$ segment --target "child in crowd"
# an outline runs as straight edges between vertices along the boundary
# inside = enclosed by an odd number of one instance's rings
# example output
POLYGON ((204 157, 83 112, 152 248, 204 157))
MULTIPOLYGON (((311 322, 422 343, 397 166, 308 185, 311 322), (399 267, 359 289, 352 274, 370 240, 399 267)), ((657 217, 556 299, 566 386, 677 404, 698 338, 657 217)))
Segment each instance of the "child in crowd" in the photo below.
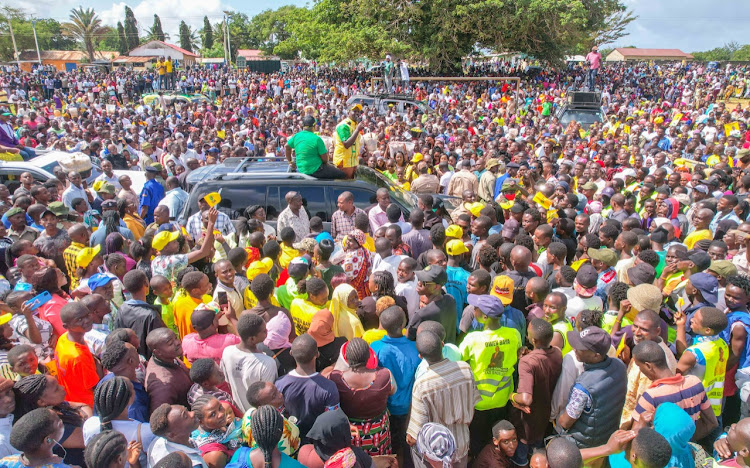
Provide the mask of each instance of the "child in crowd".
POLYGON ((191 315, 197 306, 209 303, 212 299, 209 294, 211 290, 211 284, 207 275, 198 271, 188 272, 182 279, 181 282, 182 289, 188 294, 175 300, 173 310, 176 328, 178 329, 178 335, 180 339, 191 333, 195 332, 190 320, 191 315))
POLYGON ((223 351, 227 346, 239 344, 240 340, 239 336, 232 334, 222 334, 218 333, 218 325, 223 313, 217 308, 211 305, 201 304, 194 309, 190 318, 192 327, 197 331, 185 336, 182 341, 183 355, 187 362, 188 367, 198 359, 207 358, 213 359, 218 365, 223 351))
POLYGON ((175 324, 173 305, 173 288, 171 282, 165 277, 161 275, 154 275, 150 281, 150 287, 152 291, 157 297, 153 304, 161 306, 161 317, 166 326, 171 329, 176 333, 179 333, 175 324))
POLYGON ((191 444, 199 449, 204 460, 209 466, 224 466, 241 444, 241 420, 235 417, 231 409, 227 411, 221 401, 213 395, 205 394, 196 399, 191 406, 194 413, 199 422, 198 428, 193 431, 190 437, 191 444))

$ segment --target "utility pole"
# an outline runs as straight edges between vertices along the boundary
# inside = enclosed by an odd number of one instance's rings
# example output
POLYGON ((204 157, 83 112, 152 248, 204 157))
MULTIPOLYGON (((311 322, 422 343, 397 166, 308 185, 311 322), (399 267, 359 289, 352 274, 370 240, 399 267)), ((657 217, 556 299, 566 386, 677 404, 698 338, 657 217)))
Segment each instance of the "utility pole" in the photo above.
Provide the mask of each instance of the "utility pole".
POLYGON ((227 43, 228 29, 227 16, 225 11, 224 14, 224 29, 223 40, 224 60, 226 65, 228 63, 227 58, 227 43))
POLYGON ((36 30, 35 27, 36 20, 32 17, 32 26, 35 42, 36 50, 37 52, 38 62, 41 66, 42 60, 41 62, 41 57, 39 47, 36 30))
POLYGON ((7 19, 13 44, 14 50, 14 56, 16 60, 17 65, 20 69, 19 53, 18 52, 14 34, 12 24, 11 15, 10 15, 8 10, 6 8, 7 19))
POLYGON ((224 11, 225 16, 226 34, 226 47, 228 60, 227 63, 231 69, 231 63, 232 59, 231 54, 231 45, 230 34, 228 24, 228 18, 233 14, 229 11, 224 11))

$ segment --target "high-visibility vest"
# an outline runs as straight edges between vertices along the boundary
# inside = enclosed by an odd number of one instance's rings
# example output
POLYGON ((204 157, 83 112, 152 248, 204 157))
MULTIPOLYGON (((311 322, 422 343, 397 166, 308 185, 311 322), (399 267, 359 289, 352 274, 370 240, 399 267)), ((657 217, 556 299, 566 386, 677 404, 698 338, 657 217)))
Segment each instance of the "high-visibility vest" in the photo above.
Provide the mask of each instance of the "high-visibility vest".
POLYGON ((701 355, 705 361, 705 371, 702 380, 706 393, 707 397, 716 416, 720 416, 722 409, 722 402, 727 361, 729 356, 728 344, 721 338, 712 341, 705 341, 694 345, 689 348, 693 353, 699 356, 701 355))
POLYGON ((563 341, 563 346, 561 350, 563 356, 573 350, 572 346, 569 343, 567 337, 567 332, 573 330, 572 324, 566 319, 564 318, 552 324, 553 330, 561 334, 563 341))

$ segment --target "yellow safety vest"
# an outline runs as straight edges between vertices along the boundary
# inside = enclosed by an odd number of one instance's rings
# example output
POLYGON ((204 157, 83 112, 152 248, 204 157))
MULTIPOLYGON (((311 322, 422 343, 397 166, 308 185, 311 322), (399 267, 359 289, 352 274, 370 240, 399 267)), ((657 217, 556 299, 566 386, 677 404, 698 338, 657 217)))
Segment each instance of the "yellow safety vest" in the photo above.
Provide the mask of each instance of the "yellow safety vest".
POLYGON ((721 338, 711 341, 705 341, 694 345, 689 348, 696 356, 698 360, 702 357, 705 362, 705 372, 702 378, 707 397, 716 416, 720 416, 722 409, 722 402, 727 361, 729 356, 729 351, 727 343, 721 338))
POLYGON ((471 367, 481 399, 474 407, 478 410, 485 410, 503 407, 507 405, 511 393, 514 388, 513 375, 518 358, 518 350, 521 346, 520 334, 515 328, 501 327, 495 330, 474 331, 467 334, 460 346, 462 357, 471 367))
POLYGON ((552 324, 553 330, 561 334, 563 339, 562 355, 564 356, 568 353, 573 350, 567 339, 567 332, 573 330, 572 324, 568 320, 563 318, 552 324))

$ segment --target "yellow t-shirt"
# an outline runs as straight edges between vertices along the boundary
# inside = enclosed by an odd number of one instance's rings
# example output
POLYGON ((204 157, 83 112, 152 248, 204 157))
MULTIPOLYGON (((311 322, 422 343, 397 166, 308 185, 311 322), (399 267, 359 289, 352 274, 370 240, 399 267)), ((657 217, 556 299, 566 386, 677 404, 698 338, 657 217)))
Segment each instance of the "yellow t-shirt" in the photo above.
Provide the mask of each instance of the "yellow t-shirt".
POLYGON ((318 306, 302 298, 298 298, 293 300, 290 307, 290 311, 294 324, 296 333, 298 336, 307 332, 310 326, 313 315, 317 312, 328 307, 329 302, 322 306, 318 306))
POLYGON ((208 295, 204 295, 201 299, 196 299, 189 295, 185 295, 177 299, 174 303, 173 312, 175 325, 178 330, 180 341, 188 334, 195 332, 191 322, 191 316, 196 307, 202 304, 206 304, 212 300, 212 297, 208 295))
POLYGON ((173 63, 171 60, 167 60, 166 63, 166 71, 167 73, 171 73, 173 70, 173 63))
POLYGON ((299 251, 291 247, 286 246, 282 242, 281 247, 281 253, 279 259, 279 263, 282 268, 287 268, 291 261, 295 258, 299 256, 299 251))
POLYGON ((703 229, 694 231, 685 238, 684 243, 689 250, 693 249, 695 243, 701 240, 713 240, 713 235, 709 229, 703 229))

